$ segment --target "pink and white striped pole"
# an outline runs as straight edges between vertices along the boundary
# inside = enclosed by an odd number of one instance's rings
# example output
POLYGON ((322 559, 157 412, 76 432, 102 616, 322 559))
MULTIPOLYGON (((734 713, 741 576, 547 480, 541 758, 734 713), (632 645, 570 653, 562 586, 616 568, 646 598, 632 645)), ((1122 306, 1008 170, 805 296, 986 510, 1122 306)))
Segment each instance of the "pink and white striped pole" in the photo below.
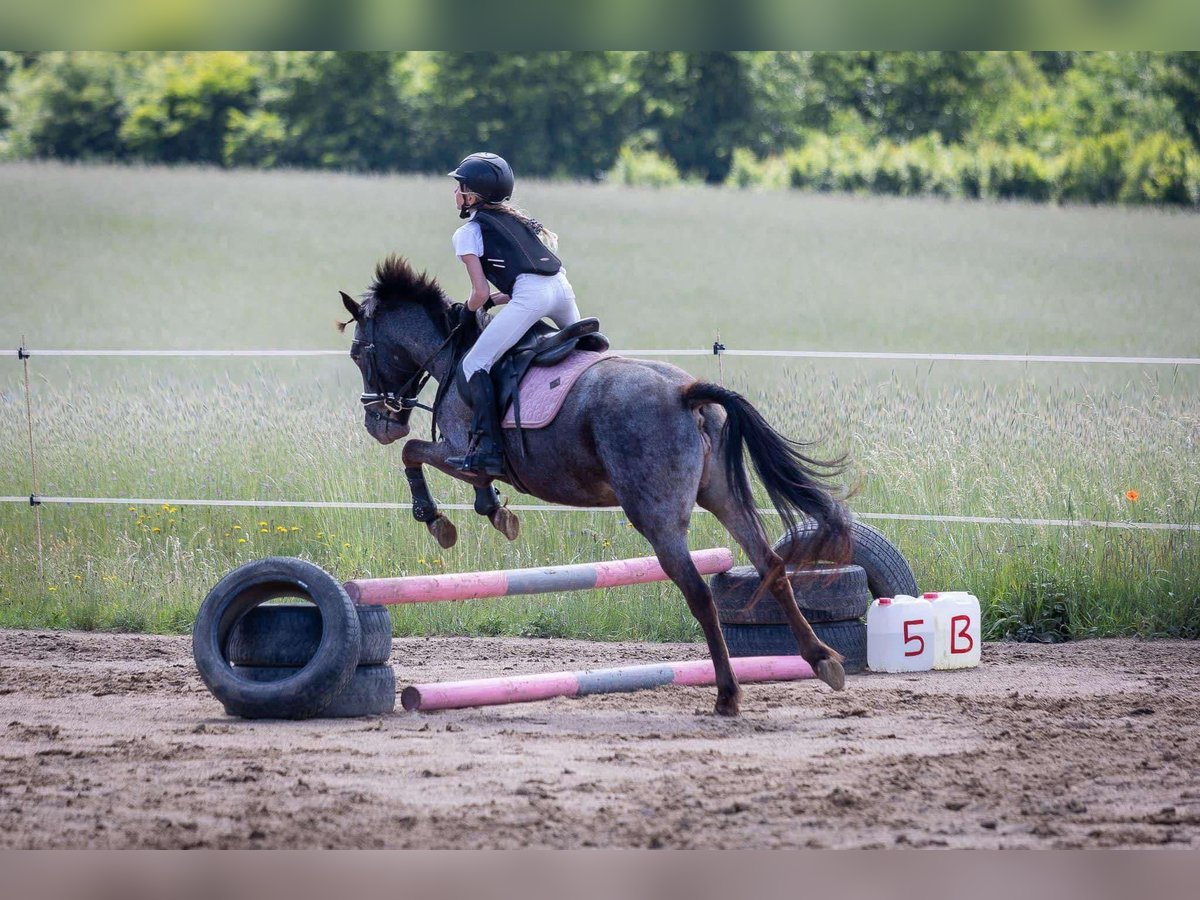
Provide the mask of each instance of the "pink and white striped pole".
MULTIPOLYGON (((547 567, 483 572, 350 580, 343 585, 352 600, 359 604, 394 604, 448 601, 603 588, 668 580, 656 556, 633 559, 547 567)), ((709 575, 727 571, 733 566, 733 555, 727 547, 693 551, 690 555, 701 575, 709 575)))
MULTIPOLYGON (((534 701, 563 696, 572 697, 592 694, 636 691, 670 684, 698 686, 715 684, 714 668, 710 659, 593 670, 467 680, 463 681, 412 685, 405 687, 400 695, 404 710, 429 711, 487 706, 534 701)), ((735 657, 730 663, 740 683, 795 680, 815 677, 812 668, 799 656, 735 657)))

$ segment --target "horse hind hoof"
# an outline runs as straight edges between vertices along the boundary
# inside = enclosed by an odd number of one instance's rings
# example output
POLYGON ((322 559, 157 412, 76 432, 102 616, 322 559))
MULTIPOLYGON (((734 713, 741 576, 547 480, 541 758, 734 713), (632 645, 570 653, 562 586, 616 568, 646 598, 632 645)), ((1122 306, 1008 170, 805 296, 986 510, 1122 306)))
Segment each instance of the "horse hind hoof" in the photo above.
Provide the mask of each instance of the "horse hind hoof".
POLYGON ((443 549, 450 549, 457 543, 457 530, 451 521, 443 515, 439 514, 436 518, 427 524, 428 531, 443 549))
POLYGON ((714 711, 716 715, 724 717, 738 717, 740 714, 740 690, 730 696, 724 696, 718 695, 714 711))
POLYGON ((514 540, 519 536, 520 525, 518 517, 506 507, 499 507, 489 515, 489 519, 493 526, 503 534, 510 541, 514 540))
POLYGON ((830 658, 819 660, 815 667, 815 672, 818 678, 829 686, 833 691, 842 691, 845 687, 845 671, 840 661, 830 658))

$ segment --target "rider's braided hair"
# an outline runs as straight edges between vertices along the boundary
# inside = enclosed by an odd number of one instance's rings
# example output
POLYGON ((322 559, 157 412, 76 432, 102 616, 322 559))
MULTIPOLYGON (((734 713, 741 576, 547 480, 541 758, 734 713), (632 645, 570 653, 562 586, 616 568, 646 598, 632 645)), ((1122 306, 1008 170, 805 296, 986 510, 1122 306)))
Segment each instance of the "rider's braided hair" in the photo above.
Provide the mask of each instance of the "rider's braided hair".
POLYGON ((551 252, 557 252, 558 236, 524 211, 507 201, 502 202, 480 202, 473 208, 505 214, 517 219, 532 229, 534 233, 551 252))

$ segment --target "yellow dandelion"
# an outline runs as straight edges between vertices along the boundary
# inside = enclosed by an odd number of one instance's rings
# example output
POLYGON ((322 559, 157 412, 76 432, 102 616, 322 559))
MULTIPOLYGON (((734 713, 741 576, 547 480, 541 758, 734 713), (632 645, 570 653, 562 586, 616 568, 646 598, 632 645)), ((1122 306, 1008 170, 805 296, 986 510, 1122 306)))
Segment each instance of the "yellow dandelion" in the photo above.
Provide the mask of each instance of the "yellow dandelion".
POLYGON ((235 531, 239 531, 242 529, 241 528, 240 524, 235 523, 231 526, 231 530, 235 531))
POLYGON ((57 586, 51 585, 47 588, 49 592, 53 592, 57 591, 57 586))
POLYGON ((243 537, 238 539, 238 543, 247 543, 247 539, 243 537))
POLYGON ((419 565, 426 565, 426 560, 424 557, 420 557, 417 561, 419 565))
POLYGON ((258 525, 260 528, 267 527, 268 523, 265 521, 260 521, 259 520, 258 525))
POLYGON ((162 504, 161 509, 165 511, 170 511, 171 507, 169 503, 166 503, 162 504))
POLYGON ((260 528, 259 533, 264 534, 268 534, 269 530, 268 529, 264 527, 265 528, 260 528))
POLYGON ((317 539, 321 539, 324 537, 324 533, 322 531, 318 531, 316 534, 317 539))
POLYGON ((345 542, 344 544, 343 542, 343 548, 348 549, 350 548, 350 544, 349 542, 345 542))
POLYGON ((127 511, 131 512, 137 512, 137 508, 132 506, 130 506, 127 511))
POLYGON ((73 579, 78 582, 78 581, 82 581, 82 576, 78 574, 77 574, 73 576, 73 579))
POLYGON ((291 526, 290 531, 293 532, 297 532, 301 530, 298 526, 291 526))
POLYGON ((152 534, 153 533, 161 533, 161 528, 157 526, 156 526, 151 529, 152 534))
POLYGON ((277 533, 286 534, 288 531, 287 527, 280 525, 275 528, 277 533))

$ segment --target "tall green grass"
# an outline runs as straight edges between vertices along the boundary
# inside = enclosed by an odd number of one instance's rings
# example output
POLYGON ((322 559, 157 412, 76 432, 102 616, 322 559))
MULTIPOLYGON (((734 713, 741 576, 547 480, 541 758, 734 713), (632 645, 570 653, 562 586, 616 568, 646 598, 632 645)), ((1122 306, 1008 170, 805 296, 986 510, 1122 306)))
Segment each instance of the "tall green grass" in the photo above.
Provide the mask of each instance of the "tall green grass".
MULTIPOLYGON (((739 193, 695 187, 669 193, 537 184, 520 186, 520 200, 558 231, 584 313, 598 315, 616 347, 706 346, 718 332, 729 347, 1199 355, 1200 219, 1161 212, 739 193)), ((362 290, 377 256, 399 249, 441 276, 454 295, 467 289, 447 242, 454 224, 447 185, 437 180, 19 165, 0 167, 0 226, 0 263, 7 286, 0 327, 12 347, 25 332, 32 347, 347 347, 330 323, 342 313, 335 290, 362 290)), ((1130 367, 809 361, 707 357, 682 361, 697 377, 718 378, 747 395, 785 435, 817 440, 817 453, 851 452, 865 485, 852 504, 860 512, 1197 523, 1200 480, 1200 372, 1130 367)), ((375 446, 360 426, 358 373, 345 358, 119 360, 34 357, 31 366, 40 491, 46 495, 286 500, 407 500, 397 449, 375 446)), ((650 549, 618 513, 523 513, 520 541, 510 544, 471 512, 454 512, 460 545, 443 553, 405 511, 43 506, 45 581, 39 581, 33 515, 28 506, 0 505, 0 625, 183 631, 207 589, 240 562, 272 554, 303 555, 342 577, 524 566, 645 555, 650 549)), ((1200 633, 1200 533, 875 521, 906 553, 924 589, 970 589, 982 598, 990 636, 1066 625, 1072 635, 1200 633)), ((523 634, 688 641, 699 634, 673 585, 653 585, 598 592, 435 605, 395 613, 398 633, 523 634)), ((30 493, 22 374, 15 360, 0 372, 0 495, 30 493)), ((692 522, 692 547, 730 543, 709 515, 692 522)), ((467 487, 434 474, 433 491, 442 502, 470 502, 467 487)), ((417 414, 413 433, 427 433, 429 420, 417 414)))

